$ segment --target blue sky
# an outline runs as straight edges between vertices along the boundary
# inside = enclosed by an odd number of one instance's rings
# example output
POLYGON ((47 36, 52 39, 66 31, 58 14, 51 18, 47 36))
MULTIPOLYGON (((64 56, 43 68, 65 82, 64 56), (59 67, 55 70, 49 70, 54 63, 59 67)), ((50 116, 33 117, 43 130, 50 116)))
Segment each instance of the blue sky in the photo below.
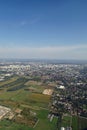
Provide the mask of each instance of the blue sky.
POLYGON ((87 0, 0 0, 0 58, 27 58, 32 59, 30 58, 59 59, 78 59, 87 60, 87 8, 87 0))

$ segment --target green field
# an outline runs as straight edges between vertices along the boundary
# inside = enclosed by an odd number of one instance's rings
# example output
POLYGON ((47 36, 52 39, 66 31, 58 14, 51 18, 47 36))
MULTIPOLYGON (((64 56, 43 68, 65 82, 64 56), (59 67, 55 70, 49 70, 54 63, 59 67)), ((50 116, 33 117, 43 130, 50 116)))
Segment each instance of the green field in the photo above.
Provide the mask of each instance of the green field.
POLYGON ((71 125, 72 117, 73 116, 66 115, 68 116, 63 116, 63 117, 62 121, 61 126, 66 127, 71 125))
POLYGON ((48 111, 46 110, 40 110, 39 112, 38 110, 38 115, 39 121, 37 125, 34 129, 35 130, 55 130, 56 128, 57 118, 54 117, 54 118, 51 123, 47 117, 48 113, 48 111))
POLYGON ((72 129, 73 130, 78 130, 78 120, 77 116, 73 116, 67 115, 65 117, 64 115, 62 121, 61 126, 67 128, 65 127, 70 127, 71 125, 72 129))
POLYGON ((33 81, 29 81, 24 84, 28 87, 27 88, 29 91, 32 90, 35 92, 40 93, 42 93, 44 89, 44 86, 40 83, 42 82, 33 81))
POLYGON ((0 130, 32 130, 32 128, 28 128, 30 127, 24 125, 18 124, 14 122, 6 120, 2 120, 4 121, 0 121, 0 130))
POLYGON ((72 123, 71 122, 72 130, 85 130, 83 129, 87 128, 87 119, 82 117, 74 116, 73 115, 71 120, 71 116, 64 116, 62 121, 61 126, 65 127, 70 126, 70 120, 72 123))
MULTIPOLYGON (((53 124, 56 123, 56 119, 53 120, 53 123, 50 122, 47 117, 49 111, 46 109, 48 109, 48 105, 50 101, 50 96, 44 95, 40 93, 36 92, 35 93, 30 91, 25 91, 25 88, 29 87, 29 82, 27 87, 27 85, 25 85, 28 80, 28 79, 21 77, 12 77, 12 78, 0 83, 0 87, 3 89, 0 91, 0 105, 2 105, 12 108, 12 109, 17 108, 22 108, 20 109, 29 108, 31 110, 35 111, 37 114, 38 121, 39 121, 35 128, 31 128, 28 126, 24 126, 26 125, 19 124, 15 122, 7 120, 4 120, 0 121, 0 130, 42 130, 40 129, 44 128, 48 130, 52 130, 50 129, 52 128, 56 125, 53 124), (15 89, 12 88, 16 87, 19 87, 19 85, 24 85, 23 88, 13 90, 15 89), (8 91, 8 89, 12 89, 12 91, 8 91)), ((33 84, 33 87, 38 90, 40 89, 40 92, 42 88, 40 86, 36 85, 33 84)))
MULTIPOLYGON (((5 105, 5 104, 9 106, 9 101, 10 103, 10 107, 13 104, 13 101, 16 105, 16 102, 22 105, 22 104, 25 105, 33 106, 34 108, 34 106, 47 108, 50 100, 50 96, 44 95, 38 92, 42 91, 42 88, 41 87, 36 85, 35 87, 34 82, 33 83, 32 81, 33 85, 32 87, 36 89, 34 90, 39 90, 36 92, 26 91, 25 89, 29 87, 29 82, 27 78, 23 77, 14 77, 6 81, 0 83, 0 87, 4 90, 0 91, 0 100, 1 104, 5 105), (28 83, 28 86, 24 84, 28 83), (12 101, 12 104, 11 103, 12 101)), ((31 86, 31 81, 30 84, 31 86)), ((37 83, 36 81, 35 84, 37 83)))
POLYGON ((72 126, 73 130, 78 130, 78 117, 77 116, 73 116, 72 119, 72 126))
POLYGON ((87 129, 87 118, 78 117, 80 118, 78 118, 79 130, 87 129))

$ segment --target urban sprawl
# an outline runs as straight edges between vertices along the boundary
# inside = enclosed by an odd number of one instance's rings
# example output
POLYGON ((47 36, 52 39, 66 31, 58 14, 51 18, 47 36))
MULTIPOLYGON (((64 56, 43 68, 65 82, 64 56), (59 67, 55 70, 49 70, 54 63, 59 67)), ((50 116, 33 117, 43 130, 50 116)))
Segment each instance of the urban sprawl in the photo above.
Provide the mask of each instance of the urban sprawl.
MULTIPOLYGON (((86 119, 87 117, 87 64, 59 64, 55 63, 37 62, 1 62, 0 65, 0 84, 1 82, 0 89, 0 94, 4 92, 11 92, 18 91, 21 89, 28 92, 32 92, 34 94, 40 94, 45 96, 49 96, 50 98, 48 105, 46 108, 48 109, 47 120, 49 120, 49 122, 53 122, 54 118, 57 118, 56 125, 56 129, 61 130, 74 130, 72 123, 73 117, 74 116, 82 119, 86 119), (12 77, 18 77, 22 78, 23 84, 21 84, 17 78, 18 85, 14 85, 14 87, 10 87, 13 85, 12 82, 7 84, 3 84, 3 82, 7 82, 10 78, 14 78, 12 77), (67 115, 69 119, 68 123, 64 124, 64 123, 65 122, 61 123, 67 115), (35 85, 31 85, 34 83, 37 84, 35 89, 35 85), (26 85, 30 84, 29 85, 29 86, 26 85), (38 88, 36 87, 39 86, 38 88), (39 87, 42 86, 41 88, 39 87)), ((2 102, 2 97, 0 97, 1 104, 0 109, 0 119, 3 120, 4 118, 8 118, 10 120, 16 121, 21 123, 20 119, 18 120, 23 114, 27 115, 24 112, 25 109, 18 108, 20 107, 11 108, 10 105, 6 104, 2 102), (15 116, 17 115, 18 117, 15 116)), ((31 110, 29 114, 36 118, 35 119, 33 125, 35 128, 39 123, 39 119, 37 116, 37 112, 35 112, 31 110)), ((9 102, 14 101, 13 97, 11 97, 9 102)), ((79 130, 81 130, 80 126, 78 126, 79 130)))

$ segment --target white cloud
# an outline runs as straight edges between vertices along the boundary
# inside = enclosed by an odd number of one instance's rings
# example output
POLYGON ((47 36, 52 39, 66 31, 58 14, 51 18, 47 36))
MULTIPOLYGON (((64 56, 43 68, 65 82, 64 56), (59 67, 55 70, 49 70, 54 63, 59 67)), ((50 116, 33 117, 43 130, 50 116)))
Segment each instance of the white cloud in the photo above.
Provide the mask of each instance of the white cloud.
POLYGON ((25 20, 24 20, 20 22, 20 26, 29 25, 31 25, 36 23, 41 19, 37 18, 33 18, 35 19, 25 20))
POLYGON ((61 46, 57 46, 51 47, 53 46, 45 47, 17 47, 19 48, 15 47, 11 48, 6 47, 4 48, 5 47, 0 48, 0 58, 4 58, 2 57, 7 58, 43 58, 48 59, 46 58, 53 59, 87 59, 86 54, 87 56, 87 45, 85 44, 82 45, 82 44, 78 45, 73 45, 61 46))
POLYGON ((26 25, 27 23, 27 21, 23 21, 19 24, 22 26, 26 25))
POLYGON ((40 19, 38 18, 33 18, 35 19, 31 19, 29 22, 29 24, 34 24, 40 21, 40 19))

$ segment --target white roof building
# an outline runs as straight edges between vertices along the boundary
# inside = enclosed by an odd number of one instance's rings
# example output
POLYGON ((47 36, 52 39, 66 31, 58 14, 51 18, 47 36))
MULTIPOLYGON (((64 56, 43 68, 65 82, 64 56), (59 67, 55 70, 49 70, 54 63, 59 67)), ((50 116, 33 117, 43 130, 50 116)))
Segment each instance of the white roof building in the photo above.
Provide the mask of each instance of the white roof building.
POLYGON ((65 87, 61 85, 59 88, 60 89, 65 89, 65 87))
POLYGON ((63 127, 61 127, 61 130, 65 130, 65 128, 63 127))

